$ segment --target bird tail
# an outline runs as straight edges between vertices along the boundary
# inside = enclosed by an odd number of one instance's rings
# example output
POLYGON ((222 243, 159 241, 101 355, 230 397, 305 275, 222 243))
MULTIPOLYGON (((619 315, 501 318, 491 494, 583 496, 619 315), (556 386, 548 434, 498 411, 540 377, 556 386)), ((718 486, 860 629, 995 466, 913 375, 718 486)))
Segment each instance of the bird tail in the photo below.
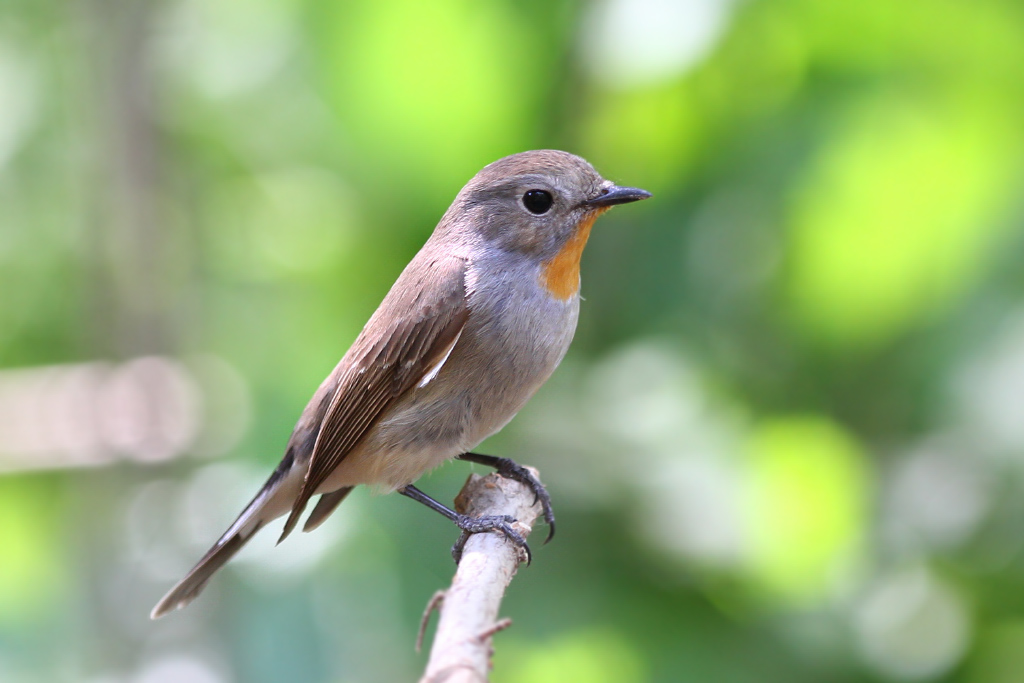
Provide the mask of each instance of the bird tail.
MULTIPOLYGON (((248 541, 252 534, 245 536, 237 533, 229 537, 224 537, 215 544, 181 581, 170 590, 151 611, 150 618, 157 619, 172 611, 184 607, 197 597, 214 573, 218 570, 248 541)), ((256 526, 252 533, 260 527, 256 526)))
POLYGON ((159 601, 150 614, 152 620, 187 605, 198 596, 212 576, 248 542, 260 528, 290 510, 289 501, 295 498, 302 481, 301 468, 292 468, 292 458, 286 457, 257 494, 223 535, 184 577, 159 601))

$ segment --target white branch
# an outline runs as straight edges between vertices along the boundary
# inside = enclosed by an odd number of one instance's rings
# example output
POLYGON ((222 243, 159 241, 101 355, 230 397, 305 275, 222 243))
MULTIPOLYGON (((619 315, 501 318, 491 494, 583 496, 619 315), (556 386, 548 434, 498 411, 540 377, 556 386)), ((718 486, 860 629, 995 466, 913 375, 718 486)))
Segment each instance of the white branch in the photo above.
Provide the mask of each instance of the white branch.
MULTIPOLYGON (((525 560, 525 552, 517 548, 499 532, 474 534, 468 540, 451 586, 444 594, 440 609, 440 617, 426 671, 420 683, 487 683, 490 665, 491 635, 510 625, 508 620, 497 621, 501 600, 520 562, 525 560)), ((518 482, 491 474, 485 477, 472 474, 455 501, 457 511, 476 517, 491 515, 510 515, 519 521, 514 527, 525 539, 542 510, 532 491, 518 482)))

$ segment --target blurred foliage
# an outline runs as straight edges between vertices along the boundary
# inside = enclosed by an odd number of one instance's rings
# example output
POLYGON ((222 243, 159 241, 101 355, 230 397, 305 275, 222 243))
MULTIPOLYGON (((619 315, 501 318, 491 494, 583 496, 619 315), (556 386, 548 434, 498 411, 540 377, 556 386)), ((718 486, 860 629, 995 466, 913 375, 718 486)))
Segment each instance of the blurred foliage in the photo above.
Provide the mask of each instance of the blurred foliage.
POLYGON ((850 561, 849 555, 862 540, 868 522, 865 501, 870 500, 865 481, 863 453, 840 428, 821 419, 786 418, 755 426, 751 438, 748 489, 745 493, 749 518, 747 522, 752 566, 757 580, 764 583, 767 589, 792 598, 820 597, 820 592, 835 578, 830 574, 850 561))
MULTIPOLYGON (((584 303, 576 341, 560 371, 508 428, 481 448, 539 466, 555 498, 560 533, 515 579, 504 607, 515 627, 496 636, 495 681, 930 681, 1010 683, 1024 667, 1024 174, 1024 8, 1018 0, 682 0, 335 2, 328 0, 6 0, 0 7, 0 368, 167 355, 200 369, 219 357, 230 370, 196 375, 201 386, 239 385, 202 406, 205 421, 248 423, 243 439, 213 461, 198 445, 170 462, 7 474, 0 482, 0 681, 413 681, 424 660, 411 651, 422 606, 451 576, 451 526, 402 499, 355 493, 324 527, 275 549, 269 529, 185 612, 151 624, 148 608, 226 526, 279 457, 295 418, 464 182, 498 156, 532 148, 563 148, 586 156, 606 177, 652 190, 656 198, 603 217, 583 259, 584 303)), ((443 500, 456 493, 467 467, 451 464, 421 483, 443 500)))

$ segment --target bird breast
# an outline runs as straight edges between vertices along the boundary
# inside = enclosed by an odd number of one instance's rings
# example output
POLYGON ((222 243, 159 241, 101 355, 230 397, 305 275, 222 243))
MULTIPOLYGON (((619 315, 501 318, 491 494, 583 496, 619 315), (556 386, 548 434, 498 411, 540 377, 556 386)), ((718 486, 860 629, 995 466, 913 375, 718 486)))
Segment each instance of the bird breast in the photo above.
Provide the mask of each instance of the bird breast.
POLYGON ((565 299, 553 298, 543 286, 542 265, 499 253, 472 260, 467 273, 469 320, 450 357, 435 379, 437 396, 443 401, 450 401, 457 395, 461 404, 452 408, 460 412, 465 427, 461 448, 471 448, 507 424, 551 374, 563 358, 575 332, 579 308, 579 297, 574 294, 565 299))
POLYGON ((579 308, 578 294, 563 300, 549 295, 542 282, 542 265, 500 259, 471 261, 466 280, 470 316, 449 356, 430 381, 412 389, 343 463, 324 489, 369 482, 386 491, 414 481, 420 474, 461 453, 469 451, 506 425, 548 378, 565 355, 575 331, 579 308))

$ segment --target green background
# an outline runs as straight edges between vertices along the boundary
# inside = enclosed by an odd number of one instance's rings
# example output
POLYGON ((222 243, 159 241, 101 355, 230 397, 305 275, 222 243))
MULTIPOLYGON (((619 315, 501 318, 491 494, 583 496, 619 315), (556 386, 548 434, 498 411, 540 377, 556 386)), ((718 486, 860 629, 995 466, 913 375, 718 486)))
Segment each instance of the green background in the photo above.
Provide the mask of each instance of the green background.
MULTIPOLYGON (((584 304, 576 339, 562 367, 514 422, 480 449, 538 466, 554 497, 560 532, 516 577, 502 609, 515 625, 495 638, 496 683, 930 681, 1009 683, 1024 679, 1024 9, 1019 0, 609 0, 602 2, 247 0, 2 0, 0 21, 0 681, 112 682, 414 681, 426 661, 412 649, 423 606, 451 577, 452 526, 407 499, 357 491, 321 529, 272 548, 276 527, 264 532, 187 611, 150 623, 149 608, 224 529, 278 460, 296 417, 465 181, 499 156, 533 148, 561 148, 583 155, 606 177, 656 195, 600 219, 582 261, 584 304), (50 449, 46 468, 20 456, 12 433, 32 427, 50 444, 69 411, 93 408, 89 400, 30 401, 18 369, 102 361, 97 377, 152 355, 196 380, 198 440, 142 453, 98 445, 93 468, 74 464, 79 441, 50 449)), ((422 489, 450 501, 471 467, 452 463, 420 481, 422 489)))

